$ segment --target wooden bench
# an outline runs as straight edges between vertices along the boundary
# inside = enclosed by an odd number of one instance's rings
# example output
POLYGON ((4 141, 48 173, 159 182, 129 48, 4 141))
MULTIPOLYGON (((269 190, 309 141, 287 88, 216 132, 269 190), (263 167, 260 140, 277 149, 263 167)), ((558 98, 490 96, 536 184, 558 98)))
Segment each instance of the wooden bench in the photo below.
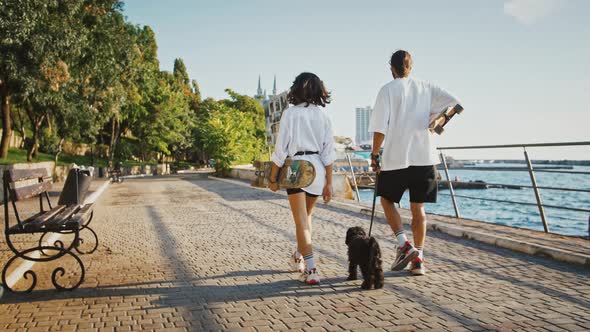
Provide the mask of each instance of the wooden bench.
POLYGON ((64 286, 59 283, 57 278, 64 275, 65 269, 61 267, 56 268, 51 275, 51 280, 55 288, 69 290, 77 288, 84 281, 85 269, 83 263, 76 253, 80 254, 94 252, 98 245, 98 239, 95 232, 88 226, 93 216, 93 204, 82 205, 79 198, 78 180, 82 171, 77 169, 71 170, 57 206, 52 207, 48 192, 51 188, 51 182, 45 169, 19 170, 4 170, 3 177, 5 229, 6 242, 14 255, 5 265, 2 272, 2 282, 5 288, 14 292, 30 292, 36 285, 37 278, 34 271, 28 271, 24 273, 25 278, 32 276, 31 285, 23 291, 17 291, 7 285, 6 276, 8 269, 18 258, 36 262, 49 262, 65 256, 73 257, 82 271, 76 278, 74 285, 64 286), (39 198, 39 212, 21 221, 16 202, 36 196, 39 198), (22 249, 15 247, 13 238, 23 234, 41 234, 39 241, 35 246, 22 249), (53 244, 43 244, 45 235, 54 233, 67 234, 73 234, 74 238, 67 246, 60 240, 55 240, 53 244), (80 249, 80 244, 84 243, 79 232, 86 229, 90 231, 94 238, 96 244, 90 250, 85 252, 80 249), (10 222, 9 205, 12 205, 16 221, 10 222), (75 190, 75 199, 72 199, 71 189, 75 190), (70 193, 66 193, 66 188, 69 188, 70 193))

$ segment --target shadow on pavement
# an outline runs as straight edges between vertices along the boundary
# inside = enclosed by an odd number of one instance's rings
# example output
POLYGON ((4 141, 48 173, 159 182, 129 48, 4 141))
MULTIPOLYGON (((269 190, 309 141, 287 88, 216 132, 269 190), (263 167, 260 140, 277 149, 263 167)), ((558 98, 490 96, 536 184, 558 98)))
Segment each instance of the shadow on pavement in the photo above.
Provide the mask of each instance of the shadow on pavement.
MULTIPOLYGON (((505 258, 520 261, 515 265, 520 267, 532 264, 537 264, 561 273, 566 272, 572 273, 586 280, 590 277, 590 270, 577 266, 540 257, 532 256, 478 242, 472 240, 456 238, 446 234, 430 231, 427 236, 488 252, 498 256, 496 268, 487 266, 481 267, 464 260, 454 259, 450 256, 434 252, 429 252, 429 256, 438 261, 454 266, 461 271, 469 270, 496 279, 506 281, 516 286, 526 288, 590 309, 590 301, 584 298, 577 297, 562 291, 542 285, 533 281, 525 280, 500 271, 509 267, 502 263, 505 258)), ((276 201, 283 197, 269 191, 267 192, 254 189, 246 190, 246 193, 238 194, 239 190, 230 190, 236 186, 234 185, 217 181, 214 183, 210 181, 200 181, 194 184, 206 190, 212 191, 228 201, 235 200, 247 200, 260 199, 278 207, 288 209, 288 204, 285 197, 285 205, 276 201)), ((314 215, 314 220, 332 223, 341 227, 343 236, 349 226, 342 221, 348 216, 365 219, 367 228, 371 220, 368 216, 326 205, 320 203, 316 207, 344 215, 341 220, 331 220, 314 215)), ((265 224, 246 212, 226 204, 227 208, 247 216, 251 221, 271 229, 276 232, 282 232, 285 236, 294 240, 293 236, 282 229, 269 224, 265 224)), ((346 258, 316 247, 323 257, 328 257, 346 267, 346 258)), ((386 273, 386 278, 397 277, 402 277, 402 275, 386 273)), ((375 219, 375 223, 386 224, 386 220, 375 219)), ((416 297, 410 289, 407 296, 416 297)), ((404 291, 399 288, 395 288, 396 291, 404 291)), ((453 273, 449 269, 446 273, 453 273)), ((407 224, 405 229, 410 229, 407 224)))

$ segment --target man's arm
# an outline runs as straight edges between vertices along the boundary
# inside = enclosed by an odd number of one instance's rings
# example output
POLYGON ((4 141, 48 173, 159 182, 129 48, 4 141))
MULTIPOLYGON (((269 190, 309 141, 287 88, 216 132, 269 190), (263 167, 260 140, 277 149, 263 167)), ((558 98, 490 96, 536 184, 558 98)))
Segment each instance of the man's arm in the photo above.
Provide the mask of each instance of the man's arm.
POLYGON ((373 143, 371 155, 371 166, 374 172, 379 172, 380 170, 379 157, 379 151, 381 147, 385 137, 386 136, 382 133, 378 132, 374 132, 373 135, 373 143))
POLYGON ((372 154, 379 154, 379 151, 383 143, 385 136, 383 133, 378 132, 374 132, 373 135, 373 139, 372 154))

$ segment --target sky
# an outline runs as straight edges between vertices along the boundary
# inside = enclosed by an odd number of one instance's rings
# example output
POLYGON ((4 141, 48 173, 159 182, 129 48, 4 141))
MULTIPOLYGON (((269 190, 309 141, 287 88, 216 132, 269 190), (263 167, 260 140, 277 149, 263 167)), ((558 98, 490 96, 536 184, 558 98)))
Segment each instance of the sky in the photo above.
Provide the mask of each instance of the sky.
MULTIPOLYGON (((151 26, 156 34, 161 69, 172 70, 175 57, 184 59, 190 77, 197 80, 204 97, 223 98, 227 87, 246 95, 255 95, 259 74, 264 87, 270 94, 275 74, 279 93, 289 88, 296 75, 304 71, 316 72, 332 93, 333 101, 327 108, 334 125, 335 134, 355 138, 355 107, 373 106, 379 88, 392 79, 387 60, 395 50, 406 49, 413 55, 414 67, 411 76, 430 81, 446 89, 460 98, 466 111, 452 121, 436 142, 437 146, 535 143, 550 142, 590 141, 590 108, 587 101, 590 95, 590 0, 435 0, 405 1, 383 0, 354 1, 346 0, 301 0, 297 1, 241 0, 192 1, 188 0, 126 0, 124 13, 131 23, 151 26)), ((529 153, 533 159, 590 159, 590 147, 574 148, 530 149, 529 153)), ((522 149, 515 150, 452 152, 458 158, 522 158, 522 149)))

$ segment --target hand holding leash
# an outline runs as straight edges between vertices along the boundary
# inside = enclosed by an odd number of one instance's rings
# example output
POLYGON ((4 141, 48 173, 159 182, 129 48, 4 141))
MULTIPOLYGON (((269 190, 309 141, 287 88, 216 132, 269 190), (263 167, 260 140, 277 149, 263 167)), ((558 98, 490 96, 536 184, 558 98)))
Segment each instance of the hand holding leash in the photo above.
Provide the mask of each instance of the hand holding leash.
POLYGON ((377 173, 380 172, 380 158, 379 154, 371 154, 371 167, 373 171, 377 173))

